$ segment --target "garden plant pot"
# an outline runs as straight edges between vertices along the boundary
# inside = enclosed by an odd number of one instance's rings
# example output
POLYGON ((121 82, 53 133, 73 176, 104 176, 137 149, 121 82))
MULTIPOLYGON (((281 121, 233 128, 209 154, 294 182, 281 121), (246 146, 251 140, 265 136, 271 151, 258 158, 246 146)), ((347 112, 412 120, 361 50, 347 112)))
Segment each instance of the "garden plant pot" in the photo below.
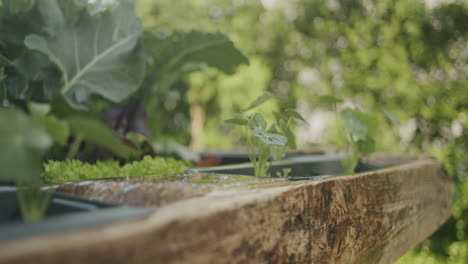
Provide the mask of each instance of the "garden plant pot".
MULTIPOLYGON (((451 212, 452 183, 441 162, 428 156, 410 155, 375 154, 362 161, 382 168, 346 176, 331 175, 332 170, 322 177, 302 175, 306 179, 292 181, 285 178, 257 178, 253 176, 217 174, 198 171, 191 174, 175 175, 160 178, 148 177, 109 179, 61 184, 52 187, 59 191, 105 202, 157 208, 150 215, 125 221, 110 222, 99 226, 61 233, 47 234, 0 243, 0 263, 197 263, 394 263, 398 258, 425 239, 447 220, 451 212)), ((331 159, 325 162, 336 163, 337 159, 331 159)))

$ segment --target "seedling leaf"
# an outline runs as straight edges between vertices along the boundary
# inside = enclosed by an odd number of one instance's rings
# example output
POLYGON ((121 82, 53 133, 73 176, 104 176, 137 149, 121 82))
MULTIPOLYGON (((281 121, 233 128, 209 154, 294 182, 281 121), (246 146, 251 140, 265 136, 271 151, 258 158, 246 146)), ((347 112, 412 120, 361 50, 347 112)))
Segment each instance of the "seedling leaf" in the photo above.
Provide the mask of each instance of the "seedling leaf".
POLYGON ((297 149, 296 140, 296 138, 294 134, 291 130, 286 121, 282 120, 279 121, 279 126, 283 135, 287 138, 288 142, 287 143, 288 146, 293 149, 297 149))
POLYGON ((272 133, 277 133, 279 132, 276 124, 274 122, 270 127, 267 132, 272 133))
POLYGON ((263 130, 265 130, 267 126, 267 124, 262 115, 258 113, 252 114, 254 115, 249 116, 249 120, 248 124, 250 129, 253 130, 257 128, 259 128, 263 130))
POLYGON ((287 138, 279 134, 277 134, 269 133, 264 130, 259 128, 255 128, 253 131, 254 135, 264 143, 268 145, 284 146, 288 141, 287 138))
POLYGON ((344 122, 345 127, 353 134, 358 136, 363 137, 367 134, 368 130, 367 126, 366 126, 356 110, 353 110, 348 108, 343 110, 342 110, 340 114, 344 122))
POLYGON ((282 146, 273 145, 269 145, 271 156, 272 160, 275 161, 279 160, 285 156, 285 148, 282 146))
POLYGON ((229 118, 231 119, 224 120, 224 122, 236 125, 248 125, 249 119, 250 118, 242 114, 236 113, 234 115, 234 118, 229 118))
POLYGON ((366 137, 365 139, 357 141, 357 148, 361 155, 367 155, 375 151, 375 143, 374 139, 370 138, 371 137, 366 137))
POLYGON ((266 102, 273 97, 271 93, 267 92, 265 92, 259 97, 255 100, 247 107, 241 110, 241 112, 245 112, 249 110, 253 109, 261 105, 266 102))
POLYGON ((298 120, 299 120, 305 123, 310 126, 310 124, 305 120, 303 116, 299 114, 296 110, 292 109, 286 109, 285 112, 290 116, 295 119, 298 120))

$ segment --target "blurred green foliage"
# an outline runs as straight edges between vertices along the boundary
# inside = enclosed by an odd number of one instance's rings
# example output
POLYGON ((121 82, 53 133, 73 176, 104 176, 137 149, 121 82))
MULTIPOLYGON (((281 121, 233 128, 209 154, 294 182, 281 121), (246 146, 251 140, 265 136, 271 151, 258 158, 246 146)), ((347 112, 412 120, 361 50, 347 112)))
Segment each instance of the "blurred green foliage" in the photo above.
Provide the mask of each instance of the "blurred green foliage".
MULTIPOLYGON (((199 29, 211 32, 223 31, 250 57, 251 65, 242 67, 238 73, 229 77, 214 69, 189 76, 177 90, 175 104, 179 107, 196 102, 204 111, 202 147, 232 147, 237 145, 240 138, 219 121, 239 112, 244 104, 268 90, 281 100, 279 104, 266 107, 271 112, 285 106, 293 108, 306 104, 311 109, 321 109, 323 96, 343 98, 337 108, 352 107, 358 110, 377 114, 380 131, 387 131, 379 135, 375 148, 382 151, 423 152, 432 154, 444 161, 448 171, 456 181, 456 192, 452 218, 433 236, 403 258, 400 263, 466 263, 468 243, 468 171, 468 81, 466 77, 468 72, 468 1, 451 1, 429 6, 422 0, 294 0, 287 1, 267 0, 248 1, 196 0, 162 1, 138 0, 137 10, 146 29, 158 32, 199 29), (400 123, 396 129, 390 128, 397 119, 400 123)), ((177 113, 180 120, 191 120, 190 106, 177 113)), ((331 127, 328 133, 330 142, 337 142, 340 133, 331 127)), ((188 132, 185 136, 186 142, 190 141, 188 132)), ((181 134, 177 129, 173 135, 181 134)))
POLYGON ((120 177, 151 176, 157 178, 163 175, 168 175, 179 174, 184 172, 192 166, 188 162, 156 157, 145 156, 142 160, 131 162, 121 166, 118 161, 113 160, 99 161, 94 164, 85 163, 79 160, 74 160, 70 159, 63 161, 49 161, 44 164, 44 173, 42 174, 42 178, 45 183, 54 184, 70 181, 75 181, 92 179, 96 179, 120 177))

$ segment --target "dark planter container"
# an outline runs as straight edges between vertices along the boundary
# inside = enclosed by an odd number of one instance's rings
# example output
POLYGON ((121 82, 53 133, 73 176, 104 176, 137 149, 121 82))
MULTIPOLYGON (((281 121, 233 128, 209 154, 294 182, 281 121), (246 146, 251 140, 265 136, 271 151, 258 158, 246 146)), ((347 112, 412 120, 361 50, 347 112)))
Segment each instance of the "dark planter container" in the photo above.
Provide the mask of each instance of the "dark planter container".
POLYGON ((0 243, 37 235, 78 229, 102 225, 107 223, 145 216, 155 210, 148 208, 139 208, 124 206, 118 206, 80 198, 69 195, 56 192, 52 193, 48 208, 44 219, 33 223, 26 223, 21 220, 20 211, 17 198, 16 188, 8 186, 0 186, 0 243))
MULTIPOLYGON (((307 155, 303 156, 291 156, 287 157, 283 160, 279 161, 273 163, 269 171, 270 174, 273 178, 282 173, 284 169, 291 169, 288 180, 302 180, 313 179, 324 176, 332 176, 341 175, 345 171, 340 161, 345 157, 342 155, 307 155)), ((222 174, 245 175, 254 175, 254 168, 252 164, 248 163, 243 164, 227 165, 223 166, 189 169, 187 173, 211 173, 222 174)), ((356 173, 374 170, 382 168, 382 167, 367 163, 359 162, 355 170, 356 173)))
MULTIPOLYGON (((249 155, 245 152, 220 151, 209 151, 203 152, 198 153, 200 160, 198 167, 210 167, 215 166, 237 164, 242 163, 246 163, 250 162, 249 155)), ((286 158, 295 157, 314 154, 315 155, 324 154, 321 149, 307 149, 309 150, 301 151, 289 152, 286 154, 286 158)))

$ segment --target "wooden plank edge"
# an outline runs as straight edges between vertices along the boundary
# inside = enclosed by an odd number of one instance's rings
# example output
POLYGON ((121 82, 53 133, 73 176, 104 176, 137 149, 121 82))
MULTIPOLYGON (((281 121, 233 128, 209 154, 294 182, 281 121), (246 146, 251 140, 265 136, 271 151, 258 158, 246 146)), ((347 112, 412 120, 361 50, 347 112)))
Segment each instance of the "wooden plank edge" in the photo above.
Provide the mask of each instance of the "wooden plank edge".
POLYGON ((339 177, 318 182, 307 182, 301 185, 244 191, 219 191, 205 196, 177 202, 159 210, 149 218, 134 220, 87 230, 27 239, 0 246, 0 263, 24 263, 32 260, 36 263, 193 263, 373 263, 392 263, 402 255, 422 241, 439 227, 450 215, 452 185, 440 162, 429 159, 387 169, 345 177, 339 177))

